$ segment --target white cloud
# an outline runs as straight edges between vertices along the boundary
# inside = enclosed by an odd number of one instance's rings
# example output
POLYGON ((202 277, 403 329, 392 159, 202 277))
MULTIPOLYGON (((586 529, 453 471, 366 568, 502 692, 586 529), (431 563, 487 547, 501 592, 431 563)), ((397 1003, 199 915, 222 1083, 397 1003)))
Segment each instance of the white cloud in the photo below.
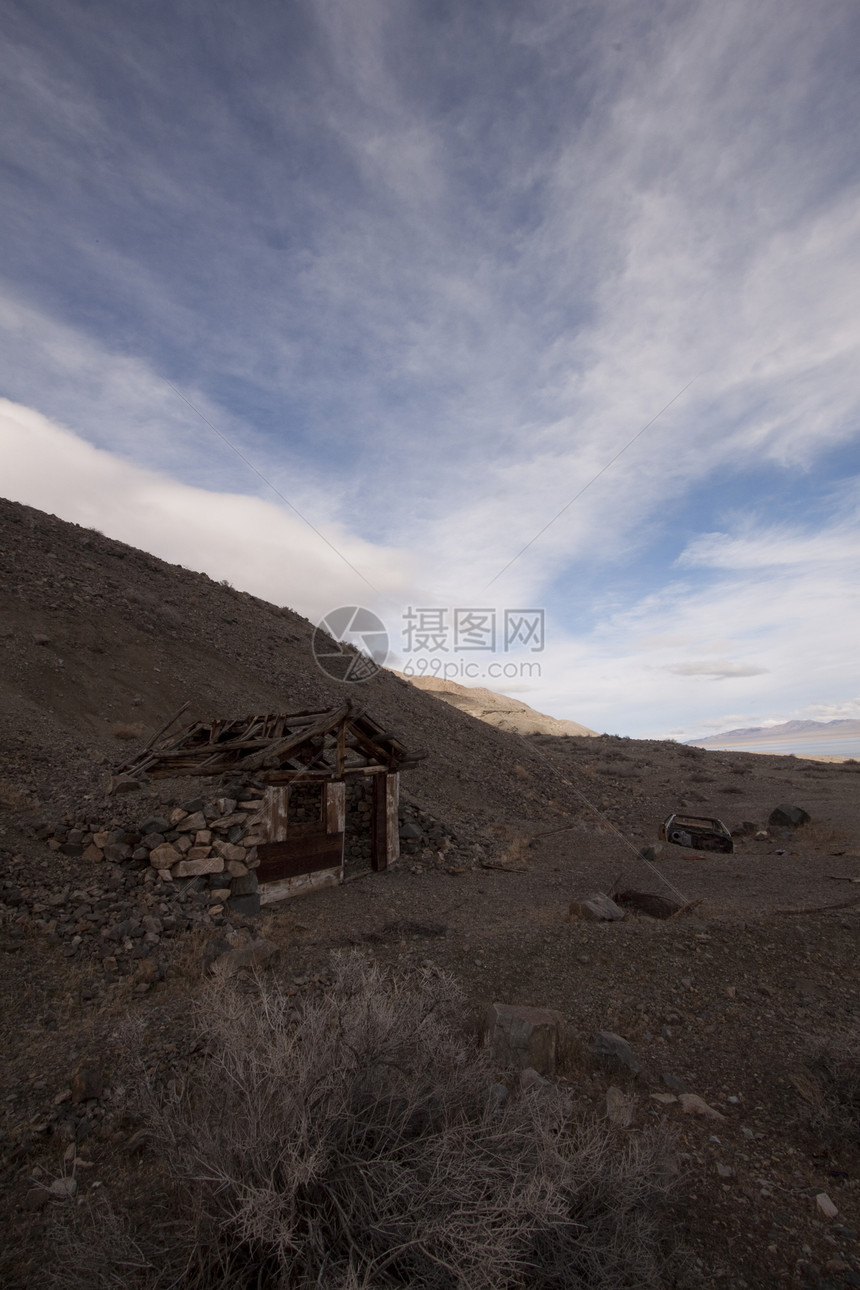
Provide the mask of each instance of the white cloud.
POLYGON ((769 669, 748 664, 744 664, 724 659, 705 660, 682 662, 665 666, 666 670, 680 676, 707 676, 716 679, 724 679, 732 677, 747 677, 765 674, 769 669))
POLYGON ((262 498, 195 488, 97 448, 34 411, 0 399, 0 475, 4 495, 151 552, 168 561, 196 569, 277 603, 289 606, 316 621, 338 604, 383 602, 402 595, 409 582, 410 558, 406 553, 363 541, 332 522, 319 525, 329 540, 379 590, 373 591, 295 515, 262 498))

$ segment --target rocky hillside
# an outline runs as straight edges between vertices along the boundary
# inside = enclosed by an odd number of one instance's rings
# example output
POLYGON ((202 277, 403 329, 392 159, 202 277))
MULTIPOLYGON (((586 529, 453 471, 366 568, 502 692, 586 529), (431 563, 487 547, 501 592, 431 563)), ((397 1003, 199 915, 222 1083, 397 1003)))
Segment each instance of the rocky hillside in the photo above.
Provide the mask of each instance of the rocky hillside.
POLYGON ((295 711, 335 707, 349 694, 410 748, 429 752, 425 762, 403 779, 405 794, 466 838, 503 817, 514 823, 579 808, 561 786, 528 786, 516 763, 536 767, 538 754, 523 740, 475 721, 468 713, 443 704, 386 669, 360 685, 338 684, 317 668, 311 649, 313 625, 289 608, 274 605, 86 529, 0 499, 0 792, 15 800, 68 809, 84 795, 102 796, 108 766, 129 756, 186 701, 191 705, 183 720, 269 711, 295 711))
POLYGON ((483 687, 466 687, 450 680, 424 675, 409 676, 402 673, 395 673, 419 688, 430 693, 451 706, 497 728, 521 735, 543 734, 561 737, 568 736, 585 737, 596 736, 598 732, 573 721, 555 718, 539 712, 523 702, 483 687))

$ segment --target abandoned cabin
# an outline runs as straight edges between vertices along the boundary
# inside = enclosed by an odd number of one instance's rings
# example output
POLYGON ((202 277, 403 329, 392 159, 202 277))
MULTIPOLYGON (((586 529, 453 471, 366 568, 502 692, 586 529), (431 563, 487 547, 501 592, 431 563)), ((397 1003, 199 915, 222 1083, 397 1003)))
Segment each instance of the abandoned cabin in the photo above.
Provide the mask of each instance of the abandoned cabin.
POLYGON ((263 905, 344 880, 347 810, 354 810, 357 817, 352 834, 374 870, 388 869, 399 857, 399 776, 427 754, 411 752, 356 704, 348 703, 331 711, 267 714, 229 720, 195 721, 169 739, 163 734, 177 718, 157 733, 143 752, 115 772, 114 789, 147 779, 185 776, 199 778, 223 777, 246 786, 240 809, 221 818, 216 826, 224 836, 213 843, 206 819, 189 816, 178 826, 189 837, 198 822, 201 826, 192 846, 180 854, 169 846, 149 858, 155 868, 162 863, 173 878, 227 871, 230 876, 234 907, 240 906, 242 898, 263 905))

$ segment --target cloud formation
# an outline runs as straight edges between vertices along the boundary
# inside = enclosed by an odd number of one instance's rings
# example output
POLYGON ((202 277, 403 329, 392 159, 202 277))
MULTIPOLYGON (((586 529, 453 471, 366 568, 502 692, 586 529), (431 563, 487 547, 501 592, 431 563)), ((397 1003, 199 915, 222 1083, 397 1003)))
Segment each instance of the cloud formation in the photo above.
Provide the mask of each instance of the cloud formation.
MULTIPOLYGON (((410 0, 255 0, 236 10, 176 6, 146 13, 100 0, 11 0, 0 65, 12 89, 0 132, 8 215, 0 268, 0 388, 8 399, 126 465, 143 537, 171 482, 206 508, 217 495, 238 530, 242 506, 267 507, 290 550, 317 549, 179 392, 324 533, 372 567, 386 613, 406 603, 483 604, 487 585, 528 544, 491 589, 497 604, 545 605, 560 649, 550 697, 561 715, 616 727, 705 722, 747 704, 774 717, 853 701, 852 671, 838 641, 812 648, 825 614, 854 625, 850 561, 856 549, 860 340, 853 285, 860 251, 860 161, 855 144, 860 18, 849 0, 706 4, 570 5, 558 0, 438 9, 410 0), (531 540, 586 485, 581 497, 536 541, 531 540), (602 474, 607 464, 650 420, 654 423, 602 474)), ((360 595, 325 556, 307 555, 333 593, 296 573, 296 605, 360 595)), ((10 473, 2 491, 34 490, 34 476, 10 473)), ((82 463, 84 450, 64 440, 62 459, 82 463)), ((56 490, 56 507, 84 505, 56 490)))

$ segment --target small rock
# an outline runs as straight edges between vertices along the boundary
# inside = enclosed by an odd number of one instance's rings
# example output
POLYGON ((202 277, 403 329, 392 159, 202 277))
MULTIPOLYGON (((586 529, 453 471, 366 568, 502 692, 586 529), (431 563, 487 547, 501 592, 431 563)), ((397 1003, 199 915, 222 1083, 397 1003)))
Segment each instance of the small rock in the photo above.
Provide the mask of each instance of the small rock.
POLYGON ((197 832, 206 829, 207 822, 203 813, 200 811, 186 816, 173 825, 177 833, 184 833, 197 832))
POLYGON ((569 918, 574 919, 583 919, 593 921, 605 920, 610 921, 625 919, 625 911, 618 906, 613 900, 603 893, 594 893, 584 900, 571 903, 569 907, 569 918))
POLYGON ((615 1086, 610 1086, 606 1093, 606 1114, 611 1123, 620 1128, 627 1128, 632 1122, 635 1106, 635 1100, 615 1086))
POLYGON ((152 834, 163 835, 170 829, 170 823, 167 818, 160 816, 153 816, 148 818, 141 824, 140 829, 141 834, 145 835, 152 834))
POLYGON ((641 1067, 633 1052, 627 1040, 611 1032, 600 1032, 591 1046, 591 1052, 599 1057, 615 1059, 634 1074, 640 1073, 641 1067))
POLYGON ((818 1212, 826 1219, 830 1221, 837 1217, 839 1210, 827 1194, 822 1192, 816 1195, 815 1199, 818 1212))
POLYGON ((171 869, 174 878, 183 878, 223 872, 224 868, 224 862, 221 856, 209 856, 208 858, 191 860, 183 859, 171 869))
POLYGON ((84 850, 82 856, 83 859, 90 862, 101 862, 104 858, 104 851, 93 843, 90 843, 84 850))
POLYGON ((246 856, 246 849, 242 846, 236 845, 229 842, 217 841, 214 844, 214 850, 227 862, 233 861, 244 863, 246 856))
POLYGON ((678 1097, 672 1093, 666 1093, 658 1092, 650 1094, 651 1099, 662 1105, 668 1105, 678 1103, 678 1097))
POLYGON ((63 1199, 69 1199, 75 1197, 77 1190, 77 1184, 76 1179, 72 1176, 64 1176, 56 1179, 51 1185, 49 1189, 50 1195, 56 1198, 63 1199))
POLYGON ((161 870, 168 869, 181 860, 181 853, 169 843, 163 843, 152 850, 149 857, 149 862, 152 868, 161 870))
POLYGON ((724 1179, 729 1179, 735 1176, 735 1172, 733 1168, 717 1161, 716 1168, 718 1176, 724 1179))
POLYGON ((111 778, 110 791, 117 795, 140 791, 144 787, 140 780, 130 776, 120 776, 111 778))
POLYGON ((726 1117, 706 1103, 701 1097, 692 1093, 684 1093, 678 1096, 684 1113, 698 1114, 708 1118, 724 1120, 726 1117))
POLYGON ((684 1093, 688 1091, 685 1082, 670 1072, 661 1072, 661 1078, 662 1082, 667 1088, 676 1093, 684 1093))

